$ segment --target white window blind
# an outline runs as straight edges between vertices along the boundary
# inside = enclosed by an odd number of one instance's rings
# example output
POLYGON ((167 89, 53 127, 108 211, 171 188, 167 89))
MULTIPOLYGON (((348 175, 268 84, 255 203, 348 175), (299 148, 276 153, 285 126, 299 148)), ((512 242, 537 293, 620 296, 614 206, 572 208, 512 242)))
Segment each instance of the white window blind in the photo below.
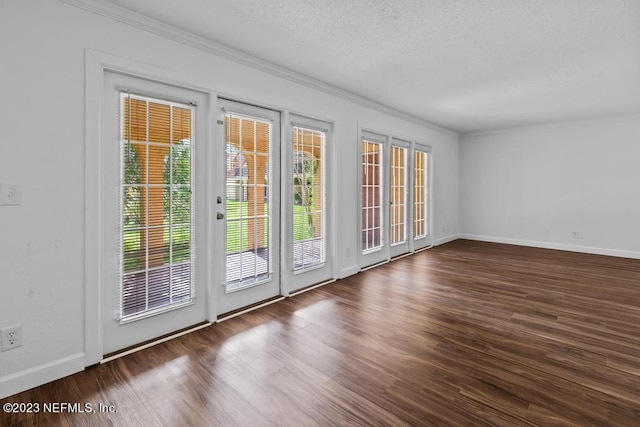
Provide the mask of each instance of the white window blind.
POLYGON ((428 178, 429 174, 428 167, 429 161, 428 152, 416 150, 414 157, 414 240, 425 236, 429 234, 428 225, 428 178))
POLYGON ((326 260, 325 211, 325 189, 324 180, 326 132, 293 125, 293 162, 292 166, 293 180, 293 270, 301 270, 323 264, 326 260))
POLYGON ((361 204, 362 208, 361 217, 361 246, 363 253, 366 253, 381 248, 383 243, 382 234, 382 229, 383 209, 382 202, 383 198, 382 167, 382 144, 378 142, 362 139, 362 173, 361 204))
POLYGON ((391 204, 390 208, 391 232, 390 242, 392 245, 402 243, 406 241, 406 193, 407 171, 406 167, 407 153, 407 148, 396 146, 391 146, 391 165, 390 188, 391 192, 390 196, 391 204))
POLYGON ((269 278, 271 272, 270 257, 270 177, 269 160, 272 136, 272 127, 269 121, 228 112, 225 116, 226 137, 226 247, 225 288, 227 292, 238 290, 269 278))
POLYGON ((192 302, 195 292, 193 274, 193 226, 192 163, 193 106, 121 92, 121 196, 120 216, 121 220, 120 263, 121 268, 120 299, 120 317, 122 321, 192 302))

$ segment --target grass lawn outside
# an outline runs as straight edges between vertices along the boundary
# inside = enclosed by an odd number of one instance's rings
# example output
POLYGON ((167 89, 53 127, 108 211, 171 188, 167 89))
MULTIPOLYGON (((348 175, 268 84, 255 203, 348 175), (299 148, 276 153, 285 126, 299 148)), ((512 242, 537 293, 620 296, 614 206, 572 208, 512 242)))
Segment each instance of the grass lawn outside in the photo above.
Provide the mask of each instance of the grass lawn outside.
MULTIPOLYGON (((241 216, 245 218, 248 216, 248 204, 234 201, 227 201, 226 245, 227 254, 241 252, 250 249, 248 243, 249 221, 264 221, 264 246, 268 245, 268 206, 265 202, 264 211, 264 217, 240 220, 241 216)), ((125 271, 141 268, 138 265, 140 257, 135 255, 140 251, 140 230, 125 230, 123 234, 123 246, 125 257, 125 271)), ((179 227, 174 229, 172 238, 174 249, 172 262, 184 261, 190 257, 190 251, 187 249, 190 243, 189 227, 179 227), (178 246, 181 250, 175 250, 178 246)), ((313 227, 308 224, 305 206, 294 205, 293 209, 294 219, 294 242, 314 238, 313 227)), ((169 243, 169 232, 168 228, 164 230, 163 248, 166 248, 165 262, 168 263, 169 243)))

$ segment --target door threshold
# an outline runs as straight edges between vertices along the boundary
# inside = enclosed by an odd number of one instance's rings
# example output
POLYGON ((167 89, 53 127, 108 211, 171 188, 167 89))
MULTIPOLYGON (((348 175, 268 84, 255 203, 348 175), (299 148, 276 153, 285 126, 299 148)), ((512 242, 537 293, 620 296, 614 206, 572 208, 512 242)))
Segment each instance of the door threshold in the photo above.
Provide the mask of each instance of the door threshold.
POLYGON ((299 289, 289 294, 289 298, 311 290, 321 287, 328 284, 336 282, 336 279, 331 279, 326 281, 312 285, 299 289))
POLYGON ((266 306, 283 300, 286 298, 283 296, 277 296, 272 298, 265 300, 249 306, 243 307, 239 309, 222 314, 217 317, 216 323, 220 323, 222 322, 246 313, 266 306))
POLYGON ((389 260, 387 259, 380 262, 369 265, 360 269, 361 272, 380 266, 389 262, 389 260))
POLYGON ((156 345, 187 334, 212 325, 212 322, 203 322, 198 324, 179 330, 145 342, 138 344, 107 354, 100 360, 99 364, 103 364, 119 358, 156 345))

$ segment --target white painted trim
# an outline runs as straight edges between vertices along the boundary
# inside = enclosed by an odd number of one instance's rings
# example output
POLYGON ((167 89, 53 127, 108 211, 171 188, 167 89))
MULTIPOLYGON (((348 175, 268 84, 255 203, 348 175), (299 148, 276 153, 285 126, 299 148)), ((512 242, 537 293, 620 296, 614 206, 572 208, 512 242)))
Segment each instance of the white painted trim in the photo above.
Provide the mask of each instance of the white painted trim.
POLYGON ((341 269, 338 274, 338 278, 341 279, 354 275, 360 272, 360 268, 357 264, 356 265, 352 265, 348 267, 341 269))
POLYGON ((434 245, 435 246, 437 246, 454 241, 462 237, 458 234, 451 234, 453 235, 446 236, 435 240, 434 245))
POLYGON ((8 375, 0 378, 0 400, 7 397, 73 374, 84 370, 84 366, 85 357, 84 353, 77 353, 72 355, 8 375))
MULTIPOLYGON (((206 110, 209 112, 209 120, 207 121, 205 137, 207 142, 204 152, 205 161, 210 165, 215 165, 218 134, 218 127, 224 127, 218 125, 216 112, 218 99, 216 93, 212 91, 208 94, 206 110)), ((204 175, 206 193, 212 197, 205 198, 205 218, 213 218, 216 213, 218 208, 216 196, 221 189, 215 187, 217 181, 214 178, 214 173, 215 167, 206 167, 204 175)), ((215 286, 218 282, 215 273, 214 262, 205 262, 204 269, 205 279, 208 286, 207 292, 210 296, 207 306, 207 319, 210 321, 217 318, 217 295, 215 291, 215 286)), ((205 244, 204 255, 206 260, 213 260, 216 254, 212 242, 218 241, 218 231, 214 222, 205 220, 204 233, 205 244)))
POLYGON ((339 127, 338 122, 323 120, 332 125, 331 129, 330 140, 326 141, 326 145, 330 145, 331 149, 329 153, 330 169, 329 173, 327 177, 330 181, 328 189, 330 192, 330 208, 327 213, 327 221, 330 221, 332 225, 331 230, 331 241, 332 245, 331 252, 331 277, 334 278, 338 277, 338 264, 340 257, 339 251, 342 249, 338 243, 338 227, 339 223, 338 216, 338 185, 339 181, 338 166, 338 143, 339 127))
POLYGON ((487 236, 468 234, 461 234, 458 238, 479 241, 508 244, 549 249, 601 255, 636 259, 640 259, 640 252, 636 251, 630 251, 606 248, 602 248, 558 243, 517 239, 503 237, 487 236))
POLYGON ((102 121, 103 87, 103 58, 92 51, 86 50, 85 55, 85 172, 84 181, 85 185, 84 254, 85 308, 85 342, 84 365, 88 366, 98 363, 102 357, 102 345, 103 341, 101 320, 102 316, 101 302, 102 276, 101 266, 102 254, 102 209, 101 178, 102 174, 100 157, 102 133, 101 125, 102 121))
MULTIPOLYGON (((435 198, 434 194, 437 193, 435 182, 435 173, 434 171, 436 167, 434 148, 430 143, 429 145, 422 145, 428 148, 428 168, 429 166, 428 177, 429 181, 427 186, 429 207, 428 208, 429 212, 428 227, 429 227, 428 232, 430 240, 430 246, 435 246, 435 212, 435 198)), ((457 189, 459 195, 459 185, 457 189)), ((459 155, 457 161, 459 164, 459 155)), ((459 226, 455 228, 459 230, 459 226)))
POLYGON ((386 114, 407 120, 434 130, 452 135, 460 135, 455 131, 436 125, 418 117, 345 90, 278 65, 230 48, 221 44, 177 28, 108 2, 96 0, 58 0, 64 3, 84 10, 148 32, 205 52, 270 74, 341 98, 386 114))
POLYGON ((288 189, 289 180, 287 166, 290 166, 290 158, 292 158, 292 147, 290 143, 289 131, 291 127, 290 111, 285 110, 280 113, 280 148, 279 152, 280 158, 280 178, 279 193, 280 213, 279 222, 277 225, 279 237, 281 242, 279 255, 280 273, 279 278, 281 295, 285 297, 290 296, 292 283, 291 285, 292 280, 284 280, 284 277, 290 275, 290 268, 293 263, 292 256, 289 252, 288 242, 293 241, 293 230, 288 227, 289 223, 292 218, 293 214, 289 212, 287 203, 290 196, 288 189))

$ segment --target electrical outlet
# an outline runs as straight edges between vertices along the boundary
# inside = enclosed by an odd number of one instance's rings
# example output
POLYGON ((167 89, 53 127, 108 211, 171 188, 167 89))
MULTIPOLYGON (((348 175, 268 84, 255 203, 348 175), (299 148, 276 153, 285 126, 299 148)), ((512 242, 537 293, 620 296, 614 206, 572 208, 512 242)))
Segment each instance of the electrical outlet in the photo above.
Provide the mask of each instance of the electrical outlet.
POLYGON ((350 257, 351 255, 351 249, 352 248, 348 247, 346 249, 346 257, 350 257))
POLYGON ((0 205, 20 205, 22 196, 22 189, 20 184, 16 184, 0 183, 0 205))
POLYGON ((572 238, 577 239, 583 239, 583 232, 581 231, 573 231, 572 234, 572 238))
POLYGON ((2 351, 6 351, 14 348, 22 346, 22 325, 18 325, 9 327, 0 330, 1 334, 1 347, 2 351))

